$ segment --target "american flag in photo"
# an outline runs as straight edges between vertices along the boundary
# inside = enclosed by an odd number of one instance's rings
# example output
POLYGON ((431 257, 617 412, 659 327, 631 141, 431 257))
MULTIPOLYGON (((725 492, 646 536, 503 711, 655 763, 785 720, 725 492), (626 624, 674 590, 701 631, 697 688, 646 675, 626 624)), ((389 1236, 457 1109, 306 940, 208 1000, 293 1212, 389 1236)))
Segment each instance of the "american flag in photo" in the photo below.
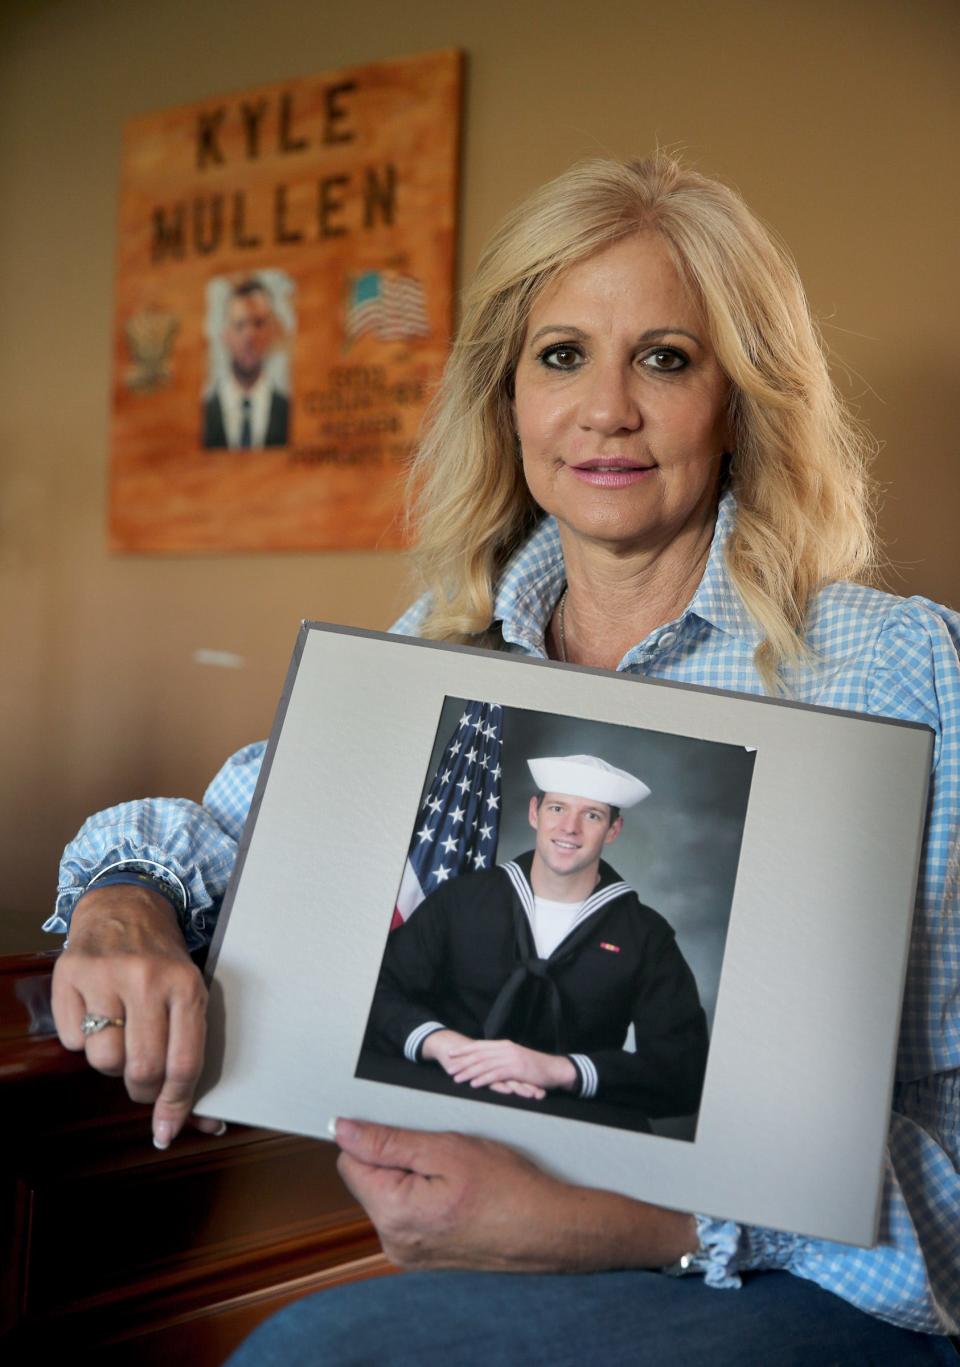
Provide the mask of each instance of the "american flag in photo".
POLYGON ((440 884, 463 873, 492 868, 496 860, 501 798, 502 711, 499 705, 468 700, 453 734, 448 740, 422 806, 411 842, 390 929, 394 929, 406 921, 423 899, 440 884))
POLYGON ((347 290, 346 321, 346 337, 349 342, 366 332, 373 332, 383 340, 398 340, 406 338, 429 336, 430 331, 423 285, 415 277, 390 274, 379 271, 368 271, 349 278, 347 290))

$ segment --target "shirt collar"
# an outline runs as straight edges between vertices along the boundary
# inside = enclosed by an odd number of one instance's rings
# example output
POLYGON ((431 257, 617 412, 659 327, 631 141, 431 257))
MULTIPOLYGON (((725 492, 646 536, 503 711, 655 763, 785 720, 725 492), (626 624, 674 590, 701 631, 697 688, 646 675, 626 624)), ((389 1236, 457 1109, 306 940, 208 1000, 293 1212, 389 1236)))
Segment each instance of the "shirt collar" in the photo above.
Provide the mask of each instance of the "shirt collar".
MULTIPOLYGON (((543 519, 526 542, 511 558, 497 586, 494 604, 494 620, 501 622, 504 641, 543 655, 546 628, 565 585, 565 567, 556 519, 551 516, 543 519)), ((720 500, 715 530, 703 576, 689 604, 679 620, 695 615, 726 634, 744 639, 754 646, 761 640, 761 634, 733 585, 725 564, 724 547, 734 525, 736 505, 733 493, 728 490, 720 500)))
POLYGON ((726 565, 725 548, 734 526, 736 515, 736 499, 731 489, 721 497, 712 543, 703 576, 686 611, 696 615, 730 636, 743 638, 753 646, 759 645, 763 633, 749 613, 733 583, 726 565))
POLYGON ((549 515, 541 522, 521 548, 511 557, 497 586, 494 603, 494 620, 502 623, 504 641, 542 654, 545 631, 564 586, 566 579, 563 555, 556 519, 549 515))
POLYGON ((222 380, 223 390, 232 406, 240 408, 245 398, 249 399, 252 407, 256 406, 264 400, 271 384, 265 367, 254 384, 248 388, 241 386, 229 369, 225 372, 222 380))

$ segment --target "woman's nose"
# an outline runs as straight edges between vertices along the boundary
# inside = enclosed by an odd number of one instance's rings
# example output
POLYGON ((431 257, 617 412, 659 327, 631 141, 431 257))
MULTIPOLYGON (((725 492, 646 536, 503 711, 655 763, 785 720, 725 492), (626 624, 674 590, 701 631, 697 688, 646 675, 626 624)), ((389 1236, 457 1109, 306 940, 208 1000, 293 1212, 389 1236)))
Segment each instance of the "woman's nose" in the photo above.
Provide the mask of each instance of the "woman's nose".
POLYGON ((579 420, 582 428, 608 434, 624 431, 633 431, 642 426, 643 419, 636 391, 636 377, 631 369, 618 362, 595 364, 584 377, 584 389, 581 400, 579 420))

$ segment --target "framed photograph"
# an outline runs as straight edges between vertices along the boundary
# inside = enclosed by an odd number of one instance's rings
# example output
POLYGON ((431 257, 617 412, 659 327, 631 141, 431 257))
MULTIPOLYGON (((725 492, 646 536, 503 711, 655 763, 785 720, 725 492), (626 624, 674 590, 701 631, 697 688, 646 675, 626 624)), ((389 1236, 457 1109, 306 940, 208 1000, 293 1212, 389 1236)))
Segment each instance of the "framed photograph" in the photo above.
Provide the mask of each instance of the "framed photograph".
POLYGON ((745 747, 475 700, 445 699, 406 855, 356 1076, 684 1140, 693 1140, 755 754, 745 747), (463 1068, 477 1074, 467 1087, 422 1053, 428 1033, 447 1020, 483 1042, 463 1068), (484 1038, 502 1038, 548 1056, 573 1054, 567 1085, 548 1089, 538 1084, 538 1059, 527 1060, 530 1076, 477 1079, 512 1068, 484 1038), (625 774, 637 779, 642 796, 623 812, 607 803, 625 774), (550 757, 576 756, 596 763, 570 762, 552 775, 550 757), (550 788, 538 788, 530 763, 550 788))
POLYGON ((207 969, 211 980, 210 1037, 199 1108, 223 1118, 324 1137, 334 1115, 484 1135, 516 1146, 559 1176, 667 1205, 858 1244, 874 1242, 900 1003, 922 834, 932 735, 922 726, 318 624, 303 625, 207 969))

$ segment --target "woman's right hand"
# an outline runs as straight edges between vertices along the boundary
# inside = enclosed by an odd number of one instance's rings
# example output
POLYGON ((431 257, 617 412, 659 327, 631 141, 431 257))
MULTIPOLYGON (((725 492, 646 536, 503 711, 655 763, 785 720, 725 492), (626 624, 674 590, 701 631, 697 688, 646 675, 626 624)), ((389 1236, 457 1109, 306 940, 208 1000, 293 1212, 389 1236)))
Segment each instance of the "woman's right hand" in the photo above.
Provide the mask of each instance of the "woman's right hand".
MULTIPOLYGON (((201 974, 189 956, 172 906, 159 892, 130 885, 112 885, 101 889, 93 888, 78 901, 73 913, 68 946, 58 958, 53 974, 52 1007, 59 1036, 66 1049, 85 1050, 89 1064, 106 1075, 123 1076, 127 1091, 133 1101, 153 1105, 152 1128, 155 1146, 165 1150, 186 1121, 203 1062, 207 992, 201 974), (85 1038, 80 1024, 87 1013, 124 1020, 124 1026, 111 1025, 85 1038)), ((220 1131, 220 1121, 197 1118, 196 1127, 211 1133, 220 1131)))

